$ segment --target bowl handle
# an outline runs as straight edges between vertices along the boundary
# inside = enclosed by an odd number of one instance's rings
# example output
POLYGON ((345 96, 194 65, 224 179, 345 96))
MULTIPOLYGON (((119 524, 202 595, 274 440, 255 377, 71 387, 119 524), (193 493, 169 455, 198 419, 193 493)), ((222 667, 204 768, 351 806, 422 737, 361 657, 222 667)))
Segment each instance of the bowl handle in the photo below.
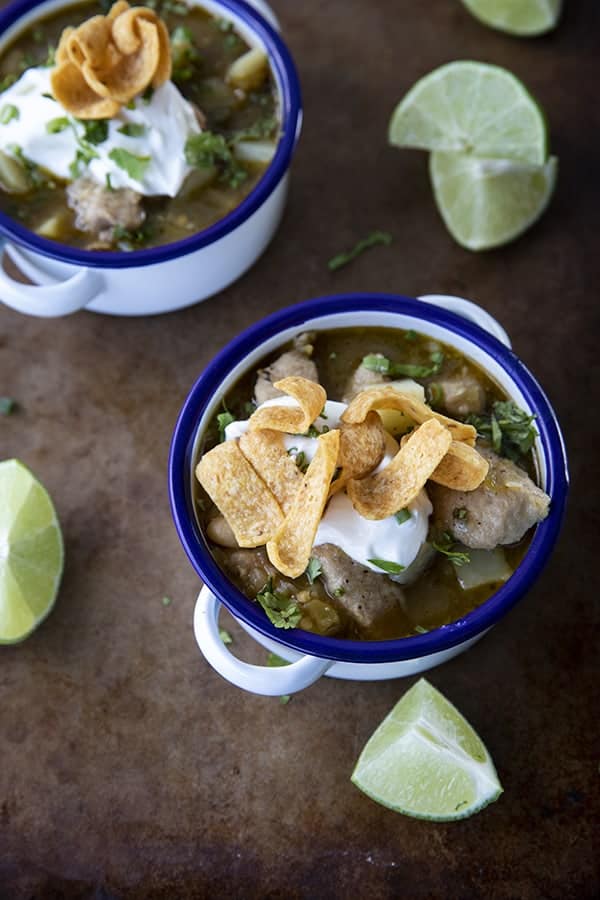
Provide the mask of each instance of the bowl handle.
POLYGON ((270 696, 291 694, 306 688, 320 678, 331 665, 332 661, 308 655, 303 656, 297 661, 285 666, 277 667, 259 666, 243 662, 231 654, 219 635, 218 619, 221 603, 205 585, 199 593, 194 612, 194 631, 197 642, 202 653, 210 665, 224 678, 236 686, 253 693, 270 696))
POLYGON ((87 306, 103 289, 103 281, 101 275, 95 269, 81 268, 74 275, 63 281, 57 279, 33 264, 11 243, 0 241, 0 300, 8 306, 21 313, 42 317, 57 317, 73 313, 87 306), (32 285, 25 284, 14 279, 3 268, 3 257, 5 251, 14 263, 31 279, 40 283, 32 285))
POLYGON ((496 338, 509 349, 511 349, 511 342, 507 333, 497 320, 481 307, 473 302, 456 296, 435 294, 419 296, 417 299, 433 304, 463 317, 473 322, 496 338))

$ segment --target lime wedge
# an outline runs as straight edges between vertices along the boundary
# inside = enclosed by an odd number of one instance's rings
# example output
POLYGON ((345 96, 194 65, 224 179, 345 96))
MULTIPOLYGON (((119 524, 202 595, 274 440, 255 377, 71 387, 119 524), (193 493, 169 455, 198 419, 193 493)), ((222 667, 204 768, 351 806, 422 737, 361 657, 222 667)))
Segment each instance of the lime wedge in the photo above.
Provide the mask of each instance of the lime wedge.
POLYGON ((482 741, 456 708, 425 680, 421 679, 407 692, 373 734, 364 748, 352 776, 353 783, 374 800, 398 812, 415 817, 439 821, 450 821, 470 816, 498 798, 502 790, 492 761, 482 741))
POLYGON ((461 0, 471 13, 483 23, 489 26, 513 35, 522 36, 534 36, 542 34, 555 27, 560 16, 562 4, 562 0, 461 0))
POLYGON ((0 462, 0 644, 12 644, 24 639, 41 623, 53 607, 63 570, 63 542, 60 528, 52 501, 42 485, 22 463, 14 459, 0 462))
POLYGON ((389 142, 395 145, 437 151, 470 153, 476 156, 506 158, 533 164, 543 164, 547 157, 547 136, 544 118, 538 105, 521 82, 505 69, 477 62, 460 61, 444 65, 425 76, 416 83, 397 106, 389 123, 389 142))
POLYGON ((476 251, 490 249, 511 241, 532 225, 546 209, 554 189, 557 175, 557 159, 552 156, 544 166, 532 166, 507 160, 479 158, 463 154, 437 152, 430 155, 430 175, 437 206, 448 229, 457 242, 467 249, 476 251))

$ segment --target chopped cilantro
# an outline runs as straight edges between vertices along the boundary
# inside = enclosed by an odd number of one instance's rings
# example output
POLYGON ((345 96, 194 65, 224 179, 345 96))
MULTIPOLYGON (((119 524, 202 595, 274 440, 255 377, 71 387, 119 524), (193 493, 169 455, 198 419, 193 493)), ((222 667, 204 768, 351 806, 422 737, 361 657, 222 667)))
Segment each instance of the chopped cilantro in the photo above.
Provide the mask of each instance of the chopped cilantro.
POLYGON ((438 536, 436 540, 432 541, 432 547, 437 551, 448 558, 448 560, 457 566, 461 566, 470 562, 470 557, 468 552, 460 552, 453 549, 456 543, 452 535, 448 532, 443 532, 438 536))
POLYGON ((13 398, 4 396, 5 397, 0 397, 0 415, 7 416, 14 412, 16 408, 16 403, 13 398))
POLYGON ((134 138, 144 136, 146 132, 146 125, 135 123, 126 123, 117 129, 118 132, 126 136, 134 138))
POLYGON ((390 233, 381 231, 373 231, 365 238, 356 243, 354 247, 349 251, 340 253, 329 260, 328 267, 330 271, 335 271, 351 262, 368 249, 377 245, 390 245, 392 241, 392 236, 390 233))
POLYGON ((134 110, 136 107, 135 97, 125 104, 125 108, 129 110, 134 110))
POLYGON ((143 93, 142 98, 143 102, 147 105, 149 105, 152 99, 154 93, 154 89, 150 84, 143 93))
POLYGON ((259 119, 249 127, 235 131, 231 135, 229 141, 232 145, 241 141, 265 139, 272 136, 278 125, 278 119, 274 116, 265 116, 259 119))
POLYGON ((233 639, 230 633, 226 629, 220 628, 219 631, 219 636, 223 644, 228 645, 233 643, 233 639))
POLYGON ((423 626, 416 624, 415 626, 414 624, 414 629, 417 633, 422 634, 428 633, 429 629, 423 627, 423 626))
POLYGON ((83 139, 89 143, 96 145, 104 142, 108 136, 108 121, 105 119, 91 120, 85 120, 77 119, 78 123, 83 126, 83 139))
POLYGON ((333 591, 335 597, 340 597, 344 596, 345 592, 344 588, 340 586, 333 591))
POLYGON ((535 416, 528 414, 517 406, 513 401, 497 401, 493 404, 491 414, 486 416, 471 415, 466 418, 466 422, 474 426, 480 436, 490 441, 494 451, 517 462, 530 451, 537 436, 537 432, 533 424, 535 416))
POLYGON ((141 181, 151 160, 151 156, 139 156, 131 153, 123 148, 114 148, 108 154, 109 158, 127 173, 129 177, 137 181, 141 181))
POLYGON ((252 401, 246 401, 244 404, 244 411, 249 418, 256 410, 256 404, 252 401))
POLYGON ((412 342, 416 341, 418 337, 418 335, 416 331, 412 329, 408 329, 405 333, 403 338, 407 341, 412 342))
POLYGON ((256 599, 262 607, 273 625, 278 628, 287 629, 295 628, 300 622, 302 615, 294 598, 285 597, 273 591, 272 580, 271 578, 257 595, 256 599))
POLYGON ((172 601, 170 597, 168 596, 163 596, 162 600, 162 604, 166 607, 171 605, 172 601))
POLYGON ((194 42, 194 36, 191 30, 186 26, 178 26, 173 31, 170 37, 172 64, 172 77, 175 82, 189 81, 193 78, 201 58, 200 54, 194 42))
POLYGON ((304 452, 300 451, 295 454, 294 460, 296 464, 302 473, 305 473, 308 467, 309 463, 304 452))
POLYGON ((70 127, 71 123, 68 117, 62 116, 49 120, 46 124, 46 130, 48 134, 54 134, 59 133, 70 127))
POLYGON ((405 568, 405 566, 396 562, 373 558, 367 561, 389 574, 396 575, 401 573, 405 568))
POLYGON ((5 104, 0 110, 0 124, 5 125, 9 123, 14 119, 17 120, 19 119, 20 115, 18 108, 13 104, 5 104))
POLYGON ((114 191, 111 180, 111 176, 110 173, 106 173, 105 178, 105 180, 106 190, 110 191, 114 191))
POLYGON ((315 557, 310 557, 309 560, 308 565, 305 571, 305 574, 310 584, 314 584, 315 580, 322 574, 322 570, 320 561, 315 557))
POLYGON ((43 185, 51 188, 55 188, 55 183, 47 178, 39 167, 23 153, 22 148, 16 144, 10 144, 5 147, 21 164, 25 170, 32 184, 39 187, 43 185))
POLYGON ((226 182, 233 188, 239 187, 247 177, 247 172, 234 157, 232 152, 224 137, 209 131, 203 131, 202 133, 191 135, 187 140, 185 146, 185 157, 189 165, 198 168, 209 168, 216 167, 219 171, 219 180, 226 182))
POLYGON ((127 229, 121 225, 115 225, 113 229, 113 240, 119 243, 120 249, 129 250, 133 249, 131 245, 135 244, 140 245, 146 242, 151 235, 151 229, 147 223, 138 229, 134 230, 127 229))
POLYGON ((458 507, 453 510, 453 518, 456 520, 463 520, 467 518, 468 512, 465 507, 458 507))
POLYGON ((48 45, 46 58, 42 65, 48 68, 54 66, 56 62, 56 48, 52 45, 48 45))
POLYGON ((395 513, 395 519, 400 526, 411 519, 411 513, 409 509, 405 507, 401 509, 395 513))
POLYGON ((51 93, 42 93, 42 96, 47 99, 54 101, 52 102, 57 102, 51 93))
POLYGON ((218 414, 216 418, 219 432, 219 438, 222 443, 225 439, 225 430, 228 425, 235 421, 235 418, 231 412, 224 407, 224 411, 218 414))
POLYGON ((400 376, 414 378, 426 378, 439 373, 444 361, 444 354, 440 351, 436 351, 431 354, 431 362, 429 366, 420 365, 409 363, 393 363, 386 357, 381 354, 369 354, 362 359, 362 366, 370 371, 376 372, 394 378, 400 376))
POLYGON ((443 403, 444 397, 443 390, 440 384, 436 382, 432 382, 427 385, 426 391, 428 404, 434 408, 441 406, 443 403))
POLYGON ((284 667, 290 664, 285 660, 273 652, 269 652, 267 659, 267 667, 284 667))

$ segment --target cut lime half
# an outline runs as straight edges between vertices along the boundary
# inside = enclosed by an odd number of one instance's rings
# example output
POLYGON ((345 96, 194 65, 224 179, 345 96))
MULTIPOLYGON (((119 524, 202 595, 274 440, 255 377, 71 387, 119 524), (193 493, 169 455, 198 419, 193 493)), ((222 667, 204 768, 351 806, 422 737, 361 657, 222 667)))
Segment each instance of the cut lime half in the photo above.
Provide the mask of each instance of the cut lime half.
POLYGON ((460 61, 447 64, 431 72, 416 83, 397 106, 390 120, 389 141, 394 145, 435 151, 460 152, 482 157, 494 157, 514 160, 537 165, 545 163, 547 156, 547 132, 544 117, 537 103, 522 83, 507 70, 478 62, 460 61))
POLYGON ((560 16, 562 5, 562 0, 461 0, 472 14, 484 24, 512 35, 521 36, 536 36, 547 32, 555 27, 560 16))
POLYGON ((11 644, 23 640, 43 621, 53 607, 62 575, 64 554, 61 530, 51 498, 43 486, 22 463, 14 459, 0 462, 0 644, 11 644))
POLYGON ((469 724, 450 702, 425 680, 421 679, 407 692, 373 734, 364 748, 352 776, 353 783, 374 800, 398 812, 415 817, 439 821, 452 821, 470 816, 498 798, 502 790, 495 768, 484 744, 469 724))
POLYGON ((556 157, 551 157, 544 166, 532 166, 499 159, 484 159, 458 153, 432 153, 430 157, 430 175, 437 206, 448 229, 457 242, 467 249, 475 251, 490 249, 505 244, 519 236, 537 220, 547 207, 555 186, 558 166, 556 157))

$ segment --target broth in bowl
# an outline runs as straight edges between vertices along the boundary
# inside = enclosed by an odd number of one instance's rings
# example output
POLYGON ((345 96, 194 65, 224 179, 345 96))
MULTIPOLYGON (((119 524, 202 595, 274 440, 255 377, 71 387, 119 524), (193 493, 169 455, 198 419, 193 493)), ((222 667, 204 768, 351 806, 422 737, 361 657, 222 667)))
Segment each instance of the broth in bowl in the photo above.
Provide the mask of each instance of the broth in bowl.
POLYGON ((532 420, 472 361, 453 348, 415 332, 381 328, 346 328, 301 334, 281 354, 268 358, 230 390, 198 456, 195 504, 198 520, 219 565, 248 598, 259 603, 275 628, 300 628, 323 635, 362 640, 386 640, 422 633, 455 621, 485 601, 511 576, 525 554, 536 524, 548 515, 549 498, 537 485, 533 445, 536 434, 532 420))
POLYGON ((280 130, 278 103, 266 54, 258 47, 250 47, 227 19, 215 17, 197 6, 166 0, 131 8, 124 2, 110 6, 87 2, 43 19, 24 31, 2 52, 0 67, 0 209, 39 235, 75 247, 94 250, 132 250, 166 244, 188 237, 212 225, 238 206, 257 184, 275 152, 280 130), (143 90, 136 89, 144 83, 143 66, 149 75, 143 90))

